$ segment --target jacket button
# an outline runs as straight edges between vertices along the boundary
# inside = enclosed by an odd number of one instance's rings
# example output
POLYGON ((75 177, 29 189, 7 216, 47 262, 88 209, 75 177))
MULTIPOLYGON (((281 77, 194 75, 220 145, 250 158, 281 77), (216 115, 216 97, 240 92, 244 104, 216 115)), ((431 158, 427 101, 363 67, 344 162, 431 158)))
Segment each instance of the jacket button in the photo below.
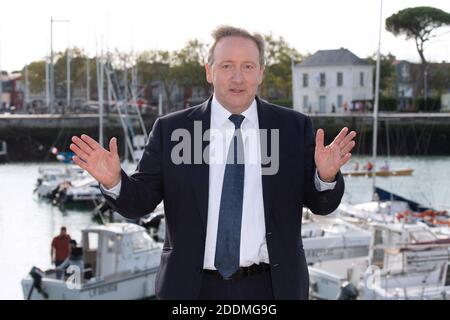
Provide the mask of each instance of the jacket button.
POLYGON ((274 268, 279 266, 279 264, 274 264, 272 265, 274 268))
POLYGON ((268 232, 267 231, 266 236, 268 236, 272 235, 272 232, 268 232))

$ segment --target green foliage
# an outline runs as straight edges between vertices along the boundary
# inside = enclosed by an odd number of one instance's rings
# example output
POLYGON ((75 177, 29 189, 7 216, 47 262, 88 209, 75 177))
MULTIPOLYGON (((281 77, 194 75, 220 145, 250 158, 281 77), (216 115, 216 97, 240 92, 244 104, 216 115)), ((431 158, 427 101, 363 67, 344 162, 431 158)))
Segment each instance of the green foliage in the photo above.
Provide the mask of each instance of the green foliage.
POLYGON ((437 28, 450 24, 450 14, 442 10, 431 7, 424 7, 406 8, 392 15, 386 19, 386 29, 396 35, 405 34, 407 39, 413 39, 418 38, 425 40, 429 38, 432 31, 437 28))
POLYGON ((426 112, 436 112, 440 111, 441 107, 441 101, 439 97, 428 97, 426 103, 425 102, 425 98, 423 97, 419 97, 415 99, 414 100, 414 106, 415 104, 417 110, 419 111, 426 112))
POLYGON ((299 62, 302 58, 301 54, 297 52, 297 50, 290 46, 288 44, 282 37, 274 38, 273 35, 266 35, 265 37, 266 49, 265 47, 266 55, 266 60, 264 80, 260 88, 261 96, 271 101, 275 99, 288 99, 292 98, 292 59, 299 62))
POLYGON ((392 111, 397 111, 397 107, 398 103, 397 104, 397 99, 393 97, 390 97, 380 96, 379 103, 379 111, 389 112, 392 111))
POLYGON ((29 89, 31 93, 36 93, 43 92, 45 89, 45 71, 46 65, 45 61, 34 61, 28 65, 28 73, 29 89))
POLYGON ((450 14, 442 10, 431 7, 427 7, 406 8, 392 15, 386 19, 386 29, 396 36, 401 35, 405 35, 407 39, 415 39, 417 49, 422 61, 423 66, 427 63, 423 53, 424 49, 424 43, 434 36, 432 33, 435 29, 445 26, 450 25, 450 14))
MULTIPOLYGON (((174 111, 176 101, 172 101, 173 92, 176 86, 183 87, 185 100, 191 98, 194 87, 201 87, 206 94, 210 91, 210 86, 206 80, 204 65, 207 57, 207 45, 196 39, 187 42, 181 49, 172 51, 164 50, 148 50, 135 55, 117 51, 107 54, 107 60, 111 62, 112 67, 120 80, 124 78, 125 64, 128 69, 128 81, 131 81, 131 66, 136 64, 138 72, 138 81, 140 86, 148 88, 156 81, 160 83, 168 99, 167 103, 168 111, 174 111)), ((291 72, 292 60, 299 62, 303 57, 281 37, 277 38, 271 35, 266 35, 266 60, 264 81, 260 88, 261 97, 288 107, 292 106, 292 85, 291 72)), ((93 98, 97 97, 97 82, 96 57, 88 57, 82 49, 73 48, 69 50, 71 57, 71 74, 72 88, 86 88, 86 62, 89 61, 90 79, 90 91, 93 98)), ((45 92, 45 61, 37 61, 29 64, 28 68, 29 72, 30 90, 36 92, 45 92)), ((57 52, 54 56, 55 88, 65 88, 67 77, 67 50, 63 52, 57 52)), ((150 90, 146 90, 146 98, 149 98, 150 90)))
MULTIPOLYGON (((380 93, 387 96, 391 95, 391 96, 395 95, 396 71, 394 63, 396 59, 396 57, 390 53, 387 55, 380 55, 380 93)), ((376 68, 376 52, 372 55, 366 59, 376 68)), ((373 86, 375 89, 375 84, 376 72, 373 72, 373 86)))

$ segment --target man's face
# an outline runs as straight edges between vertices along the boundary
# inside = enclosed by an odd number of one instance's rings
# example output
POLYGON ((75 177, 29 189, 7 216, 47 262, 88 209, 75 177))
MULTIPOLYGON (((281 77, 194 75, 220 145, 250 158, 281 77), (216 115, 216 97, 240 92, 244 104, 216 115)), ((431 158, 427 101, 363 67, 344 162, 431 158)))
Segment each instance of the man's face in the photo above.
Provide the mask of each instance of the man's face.
POLYGON ((61 229, 60 232, 61 237, 62 236, 66 235, 67 231, 66 233, 66 229, 61 229))
POLYGON ((251 103, 255 97, 258 87, 262 83, 264 69, 259 62, 259 51, 256 44, 253 40, 241 37, 231 36, 220 39, 216 46, 214 52, 214 61, 212 65, 206 64, 206 71, 207 81, 213 85, 215 95, 218 101, 232 113, 240 113, 246 109, 251 103))

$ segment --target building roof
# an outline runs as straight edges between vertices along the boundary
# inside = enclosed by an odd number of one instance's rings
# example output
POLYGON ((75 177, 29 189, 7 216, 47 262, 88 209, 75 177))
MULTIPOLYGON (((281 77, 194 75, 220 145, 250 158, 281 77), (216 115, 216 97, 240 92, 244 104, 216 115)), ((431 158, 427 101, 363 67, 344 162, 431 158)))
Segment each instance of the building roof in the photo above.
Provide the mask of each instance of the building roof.
POLYGON ((320 50, 308 57, 303 60, 298 66, 305 67, 330 66, 353 65, 370 65, 370 63, 360 58, 347 49, 342 48, 335 50, 320 50))

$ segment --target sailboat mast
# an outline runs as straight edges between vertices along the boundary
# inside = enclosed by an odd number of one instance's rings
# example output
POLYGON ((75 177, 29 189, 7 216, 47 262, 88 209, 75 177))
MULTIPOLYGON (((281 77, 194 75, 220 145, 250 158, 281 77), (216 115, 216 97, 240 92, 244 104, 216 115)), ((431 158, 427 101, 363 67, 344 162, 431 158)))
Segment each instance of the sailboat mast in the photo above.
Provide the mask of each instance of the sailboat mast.
POLYGON ((97 75, 98 97, 99 119, 99 143, 102 147, 104 146, 103 131, 103 92, 104 88, 103 79, 104 70, 103 69, 103 37, 102 37, 100 58, 97 54, 97 75))
POLYGON ((372 186, 372 197, 375 198, 375 191, 376 173, 375 175, 376 167, 377 146, 378 124, 379 95, 380 73, 380 54, 381 40, 382 20, 382 16, 383 0, 380 0, 380 9, 379 30, 379 34, 377 54, 376 69, 375 94, 375 99, 373 111, 373 142, 372 159, 373 163, 372 186))

